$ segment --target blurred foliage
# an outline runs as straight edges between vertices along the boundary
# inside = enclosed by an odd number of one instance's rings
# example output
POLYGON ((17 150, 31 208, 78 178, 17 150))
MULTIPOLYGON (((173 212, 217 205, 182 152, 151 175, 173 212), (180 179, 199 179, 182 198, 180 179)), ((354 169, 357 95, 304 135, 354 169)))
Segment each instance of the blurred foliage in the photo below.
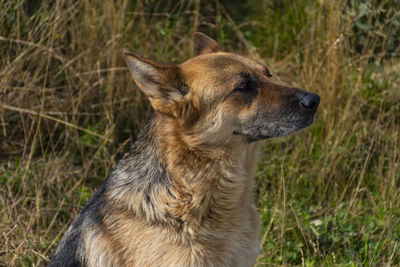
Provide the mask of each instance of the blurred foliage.
POLYGON ((368 0, 349 0, 347 6, 348 7, 347 11, 352 24, 352 37, 350 40, 355 50, 359 53, 365 53, 366 50, 371 49, 373 54, 381 58, 384 57, 400 57, 400 51, 399 45, 400 39, 400 1, 396 0, 392 1, 368 0))

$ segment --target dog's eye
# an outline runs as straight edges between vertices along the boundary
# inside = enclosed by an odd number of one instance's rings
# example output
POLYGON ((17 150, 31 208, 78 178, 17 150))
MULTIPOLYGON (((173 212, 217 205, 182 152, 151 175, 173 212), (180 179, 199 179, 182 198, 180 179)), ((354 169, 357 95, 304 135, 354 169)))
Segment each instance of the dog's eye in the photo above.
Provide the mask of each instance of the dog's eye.
POLYGON ((236 85, 235 90, 234 88, 233 92, 250 93, 257 92, 258 83, 249 76, 251 75, 247 72, 244 71, 240 73, 240 74, 242 78, 240 83, 236 85))
POLYGON ((241 83, 234 89, 237 91, 246 91, 248 90, 248 86, 247 81, 241 83))
POLYGON ((272 75, 267 67, 264 66, 265 74, 267 77, 272 77, 272 75))
POLYGON ((247 80, 243 81, 238 85, 235 87, 234 91, 239 92, 247 93, 255 91, 257 87, 257 83, 254 81, 250 80, 247 80))

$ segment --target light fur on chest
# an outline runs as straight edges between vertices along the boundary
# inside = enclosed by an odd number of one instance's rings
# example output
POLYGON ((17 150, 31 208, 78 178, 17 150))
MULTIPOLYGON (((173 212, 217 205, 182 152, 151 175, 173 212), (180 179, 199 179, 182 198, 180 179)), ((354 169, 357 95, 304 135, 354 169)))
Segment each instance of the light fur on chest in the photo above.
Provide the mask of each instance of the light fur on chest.
POLYGON ((110 194, 110 205, 124 205, 127 209, 109 209, 121 211, 105 217, 101 226, 95 226, 84 235, 83 258, 90 259, 89 266, 113 266, 117 265, 136 266, 251 266, 259 250, 258 238, 259 232, 258 215, 252 201, 252 177, 257 157, 257 146, 247 150, 238 152, 237 161, 226 164, 215 162, 200 168, 192 169, 188 168, 184 169, 175 168, 174 175, 181 174, 180 189, 158 188, 151 201, 156 202, 157 206, 147 209, 148 215, 144 217, 139 217, 138 204, 144 197, 130 194, 128 190, 124 194, 118 193, 119 199, 110 194), (179 216, 182 221, 180 227, 161 220, 164 215, 157 214, 166 212, 171 216, 179 216), (188 199, 179 199, 186 196, 188 199))

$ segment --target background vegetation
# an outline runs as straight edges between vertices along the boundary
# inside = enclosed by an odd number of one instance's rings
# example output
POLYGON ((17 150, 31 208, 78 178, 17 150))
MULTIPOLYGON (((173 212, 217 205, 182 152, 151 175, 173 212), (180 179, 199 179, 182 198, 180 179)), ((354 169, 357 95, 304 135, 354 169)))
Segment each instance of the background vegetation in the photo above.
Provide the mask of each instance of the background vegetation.
POLYGON ((42 266, 47 264, 56 245, 75 216, 131 144, 151 113, 148 103, 132 82, 121 56, 121 48, 126 48, 157 60, 179 63, 192 56, 192 32, 202 31, 217 39, 226 49, 246 55, 267 64, 275 76, 290 84, 319 93, 322 98, 315 125, 301 134, 266 141, 257 173, 257 201, 263 224, 262 251, 256 266, 398 266, 400 262, 400 51, 400 0, 250 0, 246 2, 221 1, 85 0, 32 1, 18 0, 0 0, 0 245, 0 266, 42 266))

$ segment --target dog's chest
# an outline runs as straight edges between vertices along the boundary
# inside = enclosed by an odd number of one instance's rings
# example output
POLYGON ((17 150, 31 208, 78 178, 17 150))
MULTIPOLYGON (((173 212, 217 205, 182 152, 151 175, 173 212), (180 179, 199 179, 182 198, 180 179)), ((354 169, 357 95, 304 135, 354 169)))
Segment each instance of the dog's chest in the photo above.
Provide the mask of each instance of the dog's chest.
POLYGON ((216 260, 221 260, 220 266, 252 266, 259 252, 259 217, 254 205, 250 204, 243 206, 239 213, 234 213, 230 219, 226 217, 225 221, 220 221, 216 224, 210 222, 210 226, 206 221, 204 232, 206 233, 203 239, 208 241, 203 244, 205 250, 216 260))

